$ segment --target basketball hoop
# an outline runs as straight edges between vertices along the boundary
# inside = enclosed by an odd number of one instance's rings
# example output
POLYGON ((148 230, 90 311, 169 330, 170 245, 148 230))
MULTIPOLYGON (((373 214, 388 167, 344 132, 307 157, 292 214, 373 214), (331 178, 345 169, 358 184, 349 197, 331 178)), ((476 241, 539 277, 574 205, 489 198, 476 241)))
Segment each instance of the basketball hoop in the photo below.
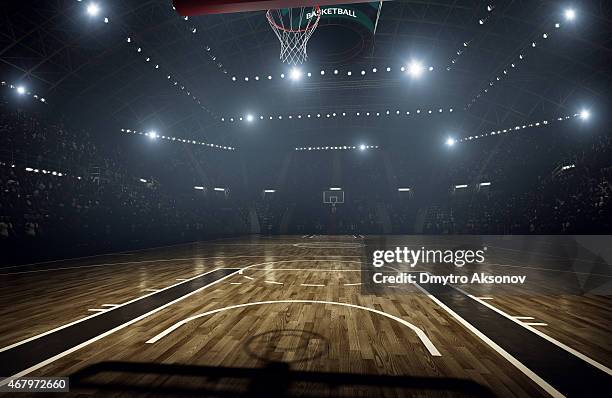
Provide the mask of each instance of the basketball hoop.
POLYGON ((292 65, 302 64, 307 58, 307 44, 311 36, 317 27, 321 17, 320 6, 314 6, 312 7, 303 7, 284 9, 268 10, 266 14, 269 23, 281 43, 280 61, 292 65))
POLYGON ((328 191, 323 191, 323 203, 331 205, 331 212, 334 213, 336 212, 336 205, 340 204, 344 204, 344 191, 340 190, 332 190, 328 191))

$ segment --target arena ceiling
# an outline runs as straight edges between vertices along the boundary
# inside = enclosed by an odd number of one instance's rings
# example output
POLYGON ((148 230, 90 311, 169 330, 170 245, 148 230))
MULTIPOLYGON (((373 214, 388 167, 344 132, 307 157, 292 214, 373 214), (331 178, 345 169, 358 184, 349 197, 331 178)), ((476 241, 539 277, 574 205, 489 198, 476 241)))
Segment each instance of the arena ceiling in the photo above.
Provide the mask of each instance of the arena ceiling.
POLYGON ((304 138, 356 130, 380 136, 388 131, 412 131, 414 135, 452 130, 470 133, 574 113, 584 105, 603 114, 609 103, 607 88, 612 86, 612 4, 607 1, 577 1, 567 4, 555 1, 468 1, 448 0, 426 1, 386 1, 382 6, 375 36, 357 49, 341 30, 328 27, 314 34, 309 45, 309 61, 300 67, 305 76, 298 82, 278 77, 292 69, 278 61, 279 43, 262 12, 202 16, 185 19, 174 12, 170 0, 129 1, 96 0, 101 12, 95 18, 86 14, 87 0, 7 1, 0 6, 0 80, 25 87, 48 101, 41 108, 108 135, 120 128, 155 129, 179 136, 237 144, 248 129, 268 132, 293 144, 304 143, 304 138), (396 71, 413 59, 433 68, 416 81, 396 71), (383 112, 401 110, 423 109, 420 118, 389 118, 383 112), (577 14, 574 22, 563 19, 566 7, 573 7, 577 14), (249 126, 238 118, 254 115, 259 126, 249 126), (372 112, 372 118, 355 117, 356 112, 372 112), (328 56, 333 43, 335 56, 328 56), (297 114, 304 114, 304 120, 297 120, 297 114), (304 78, 308 71, 314 78, 304 78))

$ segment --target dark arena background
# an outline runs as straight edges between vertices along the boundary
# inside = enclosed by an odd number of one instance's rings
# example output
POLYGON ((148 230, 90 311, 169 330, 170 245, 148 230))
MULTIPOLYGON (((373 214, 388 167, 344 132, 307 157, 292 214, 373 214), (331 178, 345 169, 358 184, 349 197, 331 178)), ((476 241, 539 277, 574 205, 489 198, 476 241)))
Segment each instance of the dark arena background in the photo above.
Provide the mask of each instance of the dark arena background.
POLYGON ((365 1, 311 0, 3 0, 0 4, 0 397, 511 397, 609 397, 612 391, 612 98, 612 2, 601 0, 536 1, 425 0, 365 1))

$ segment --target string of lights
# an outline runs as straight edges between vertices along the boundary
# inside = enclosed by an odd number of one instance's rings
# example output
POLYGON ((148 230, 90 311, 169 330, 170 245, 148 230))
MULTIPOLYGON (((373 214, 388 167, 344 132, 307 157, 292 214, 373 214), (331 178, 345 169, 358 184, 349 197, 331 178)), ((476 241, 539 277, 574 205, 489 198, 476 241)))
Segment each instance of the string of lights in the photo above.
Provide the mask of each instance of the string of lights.
POLYGON ((222 117, 220 121, 229 123, 240 122, 252 123, 258 120, 262 121, 279 120, 302 120, 338 118, 355 117, 362 117, 366 118, 371 117, 408 117, 412 116, 441 114, 445 112, 453 113, 455 108, 417 109, 412 111, 396 110, 375 111, 331 112, 323 112, 299 114, 259 115, 247 114, 243 116, 231 117, 222 117))
MULTIPOLYGON (((186 95, 196 102, 200 108, 216 119, 216 115, 206 107, 202 105, 201 101, 187 88, 176 79, 172 77, 172 73, 167 70, 164 74, 166 75, 166 80, 182 94, 186 95)), ((141 46, 137 46, 133 38, 128 35, 126 42, 134 45, 138 54, 142 55, 145 63, 150 63, 155 70, 164 71, 158 62, 152 62, 151 56, 146 55, 141 46)), ((86 13, 92 18, 96 18, 100 16, 102 9, 97 3, 92 1, 86 4, 86 13)), ((104 24, 108 24, 110 20, 107 15, 103 19, 104 24)), ((83 2, 83 0, 75 0, 78 2, 83 2)), ((195 27, 192 32, 195 33, 195 27)), ((189 19, 186 16, 185 19, 189 19)))
MULTIPOLYGON (((448 71, 452 70, 455 65, 459 60, 460 58, 465 52, 472 44, 475 40, 473 37, 472 39, 464 42, 462 44, 456 51, 454 56, 451 60, 450 64, 446 68, 447 72, 448 71)), ((495 5, 489 4, 486 8, 488 14, 484 17, 479 19, 478 22, 479 25, 485 25, 489 21, 492 16, 492 14, 495 9, 495 5)))
MULTIPOLYGON (((165 81, 166 80, 169 84, 177 89, 180 93, 184 94, 190 98, 203 110, 209 114, 216 119, 217 117, 213 112, 203 105, 200 99, 187 87, 183 84, 178 81, 170 72, 167 71, 163 73, 166 77, 165 81)), ((142 47, 142 46, 136 44, 134 39, 127 37, 126 42, 134 46, 136 50, 137 54, 141 55, 145 62, 145 63, 149 64, 156 70, 163 71, 163 69, 158 62, 154 62, 151 56, 146 54, 142 47)))
POLYGON ((67 176, 67 174, 62 172, 55 171, 43 169, 34 168, 30 167, 25 167, 25 171, 29 172, 47 174, 54 176, 60 177, 67 176))
MULTIPOLYGON (((70 177, 78 179, 83 179, 79 176, 72 175, 66 172, 62 172, 54 170, 50 170, 41 168, 29 167, 24 167, 24 171, 31 173, 38 173, 54 177, 70 177)), ((0 160, 0 166, 9 167, 13 169, 17 169, 17 165, 13 163, 7 163, 0 160)))
POLYGON ((379 145, 369 145, 362 144, 355 146, 328 146, 306 147, 296 147, 294 151, 318 151, 337 150, 341 150, 345 151, 350 150, 357 150, 364 151, 370 149, 379 149, 379 145))
MULTIPOLYGON (((205 53, 209 58, 215 65, 219 71, 220 71, 227 76, 228 72, 223 63, 218 60, 218 56, 214 53, 209 45, 205 44, 204 43, 203 48, 205 53)), ((197 35, 198 31, 197 27, 193 25, 189 25, 188 28, 193 35, 197 35)), ((188 22, 190 17, 185 16, 180 18, 188 22)), ((176 7, 172 6, 172 10, 176 11, 176 7)))
POLYGON ((46 104, 47 100, 43 97, 39 96, 39 95, 28 90, 25 86, 21 85, 15 85, 8 83, 5 81, 1 81, 0 86, 13 90, 20 96, 29 96, 41 102, 46 104))
POLYGON ((170 141, 201 146, 222 150, 230 151, 234 151, 237 149, 235 147, 219 145, 205 142, 175 137, 160 135, 155 131, 144 132, 131 129, 123 129, 122 127, 121 132, 128 134, 132 134, 145 136, 152 140, 162 139, 170 141))
POLYGON ((501 130, 494 130, 489 132, 485 132, 477 135, 464 137, 457 139, 451 137, 447 138, 446 145, 451 147, 457 143, 461 143, 476 140, 483 138, 508 134, 527 129, 534 128, 544 127, 556 122, 561 122, 574 119, 578 117, 584 121, 588 120, 590 117, 590 112, 587 110, 583 110, 578 113, 563 116, 551 119, 545 119, 541 121, 524 124, 501 130))
POLYGON ((239 77, 235 75, 231 77, 232 81, 238 83, 259 82, 272 81, 276 79, 298 81, 304 78, 310 79, 335 77, 344 79, 349 78, 363 78, 368 75, 373 74, 384 76, 402 74, 407 75, 413 78, 420 78, 425 71, 433 72, 435 70, 434 66, 426 66, 421 61, 413 60, 406 64, 394 67, 388 66, 380 68, 374 66, 370 69, 344 70, 336 69, 330 70, 322 69, 315 71, 302 71, 299 67, 294 67, 286 73, 274 74, 268 74, 239 77))
MULTIPOLYGON (((465 108, 466 110, 472 107, 478 100, 489 92, 496 84, 509 76, 513 71, 517 70, 520 64, 523 63, 526 58, 528 53, 534 50, 538 46, 540 42, 538 39, 533 39, 530 44, 523 48, 513 60, 502 68, 502 72, 490 80, 486 88, 480 90, 470 101, 465 108)), ((561 28, 561 23, 556 21, 550 31, 546 31, 538 35, 542 40, 548 40, 551 36, 552 32, 561 28)), ((576 12, 572 9, 567 9, 564 13, 566 21, 573 21, 576 17, 576 12)))

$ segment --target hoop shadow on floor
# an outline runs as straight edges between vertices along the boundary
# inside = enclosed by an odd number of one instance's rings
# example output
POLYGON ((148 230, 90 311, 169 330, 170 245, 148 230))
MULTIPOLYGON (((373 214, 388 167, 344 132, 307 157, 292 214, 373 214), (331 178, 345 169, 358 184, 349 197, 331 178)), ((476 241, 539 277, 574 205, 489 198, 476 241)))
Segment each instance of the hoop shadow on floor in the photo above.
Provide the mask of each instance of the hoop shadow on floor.
POLYGON ((244 368, 170 364, 119 362, 102 362, 87 367, 71 375, 70 382, 71 391, 87 393, 93 390, 104 395, 121 394, 128 393, 132 396, 184 396, 213 397, 263 397, 267 398, 310 397, 353 397, 358 392, 359 396, 387 396, 390 392, 394 396, 432 396, 493 397, 494 395, 489 389, 473 381, 454 378, 368 375, 362 374, 315 372, 291 370, 288 364, 280 362, 269 362, 260 368, 244 368))

